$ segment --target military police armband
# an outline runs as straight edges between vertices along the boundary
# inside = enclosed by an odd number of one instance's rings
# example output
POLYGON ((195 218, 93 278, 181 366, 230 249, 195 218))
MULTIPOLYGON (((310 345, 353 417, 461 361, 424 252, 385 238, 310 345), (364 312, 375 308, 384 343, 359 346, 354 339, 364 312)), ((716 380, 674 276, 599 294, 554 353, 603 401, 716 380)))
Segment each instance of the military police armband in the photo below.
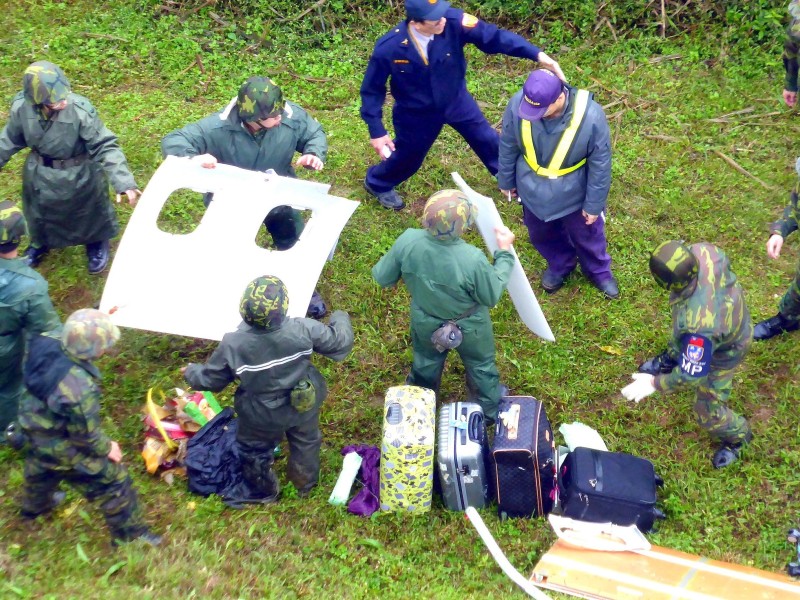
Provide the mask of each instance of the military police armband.
POLYGON ((685 334, 681 339, 681 349, 680 362, 679 366, 682 372, 691 377, 696 378, 704 377, 708 375, 710 368, 713 346, 712 342, 707 337, 697 334, 685 334))

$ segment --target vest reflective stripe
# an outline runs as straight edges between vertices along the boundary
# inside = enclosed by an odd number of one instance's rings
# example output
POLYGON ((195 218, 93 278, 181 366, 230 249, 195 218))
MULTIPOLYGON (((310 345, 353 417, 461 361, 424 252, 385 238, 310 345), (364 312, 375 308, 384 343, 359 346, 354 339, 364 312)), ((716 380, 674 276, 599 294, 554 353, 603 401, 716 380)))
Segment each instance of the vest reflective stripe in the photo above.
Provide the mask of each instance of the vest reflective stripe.
POLYGON ((520 118, 521 128, 521 136, 525 151, 524 156, 527 163, 536 174, 554 179, 572 172, 583 166, 586 162, 586 157, 571 167, 561 168, 566 156, 573 143, 579 127, 586 113, 590 96, 588 90, 578 90, 576 97, 573 114, 570 123, 563 133, 547 167, 540 166, 537 161, 532 132, 532 122, 520 118))

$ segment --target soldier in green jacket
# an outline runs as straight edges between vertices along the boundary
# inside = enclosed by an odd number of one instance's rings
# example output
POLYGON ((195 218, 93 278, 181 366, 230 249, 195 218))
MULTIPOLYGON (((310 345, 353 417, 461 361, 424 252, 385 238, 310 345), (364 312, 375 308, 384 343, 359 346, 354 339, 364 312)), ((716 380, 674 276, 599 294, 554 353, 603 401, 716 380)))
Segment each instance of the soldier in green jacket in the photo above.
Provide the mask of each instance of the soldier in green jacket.
POLYGON ((8 200, 0 202, 0 432, 5 431, 6 427, 16 418, 19 402, 24 390, 22 368, 27 339, 35 335, 60 329, 61 324, 49 297, 47 282, 36 272, 25 264, 18 256, 18 246, 25 231, 25 221, 22 211, 8 200))
POLYGON ((430 197, 423 211, 423 229, 407 229, 372 269, 373 278, 383 287, 393 286, 402 278, 412 298, 410 310, 413 363, 406 382, 438 391, 447 352, 437 350, 431 339, 435 330, 448 320, 456 320, 464 339, 456 348, 465 367, 468 383, 474 387, 487 419, 496 420, 501 392, 498 372, 495 361, 495 345, 489 308, 497 304, 508 282, 514 263, 514 256, 509 251, 515 235, 505 227, 496 230, 498 249, 494 254, 494 264, 490 263, 483 251, 465 242, 460 236, 475 223, 476 209, 459 190, 442 190, 430 197))
MULTIPOLYGON (((796 275, 780 302, 778 312, 775 316, 760 322, 754 327, 754 340, 765 340, 786 332, 794 331, 800 328, 800 262, 798 262, 796 275)), ((790 196, 790 203, 785 208, 781 217, 769 227, 771 235, 767 243, 767 253, 770 258, 777 259, 780 255, 784 239, 793 232, 797 230, 800 219, 800 209, 798 209, 798 196, 800 192, 800 182, 799 180, 790 196)), ((798 175, 800 175, 800 158, 797 162, 798 175)))
POLYGON ((666 241, 653 250, 650 260, 650 269, 656 283, 669 291, 672 316, 672 337, 666 352, 641 364, 633 376, 634 382, 622 389, 622 394, 629 400, 637 402, 655 392, 669 392, 682 387, 694 387, 696 391, 695 411, 699 425, 721 443, 711 459, 715 468, 725 467, 736 461, 742 448, 752 440, 752 433, 747 420, 727 407, 736 368, 740 365, 752 344, 753 330, 743 291, 730 267, 730 262, 722 250, 708 243, 700 243, 689 246, 677 241, 666 241))
POLYGON ((791 21, 787 29, 787 35, 784 46, 784 51, 782 56, 785 72, 785 79, 783 93, 783 97, 787 106, 791 107, 795 106, 797 100, 798 84, 798 47, 800 44, 800 0, 791 0, 788 7, 788 11, 791 17, 791 21))
POLYGON ((185 379, 194 389, 220 391, 234 381, 238 381, 234 403, 238 418, 237 441, 245 485, 236 496, 246 503, 271 503, 278 499, 280 486, 272 468, 275 448, 285 436, 289 444, 288 477, 301 496, 306 496, 318 482, 320 466, 320 451, 322 436, 319 425, 319 409, 327 394, 326 380, 311 362, 312 353, 318 353, 337 361, 343 360, 353 348, 354 338, 349 316, 345 311, 333 311, 329 325, 310 319, 286 317, 289 304, 287 288, 277 276, 262 276, 249 283, 239 305, 243 321, 236 331, 226 334, 206 364, 190 364, 183 369, 185 379))
POLYGON ((25 395, 19 414, 19 424, 27 443, 21 511, 24 517, 33 518, 50 512, 63 498, 63 493, 58 492, 59 483, 64 480, 80 491, 89 500, 98 502, 115 544, 138 539, 157 546, 162 539, 151 532, 144 522, 132 482, 121 462, 122 454, 118 443, 109 439, 101 430, 99 372, 91 361, 100 357, 115 344, 119 336, 119 330, 104 313, 94 309, 80 309, 67 318, 61 336, 49 334, 35 337, 31 342, 25 368, 25 383, 30 393, 25 395))
POLYGON ((109 198, 108 179, 114 187, 119 203, 123 192, 133 206, 140 193, 115 136, 101 121, 96 110, 86 98, 71 92, 69 83, 60 67, 46 61, 32 63, 26 70, 23 79, 23 90, 13 98, 8 119, 0 135, 0 170, 20 149, 31 148, 23 169, 23 208, 31 234, 31 244, 24 254, 28 265, 36 267, 50 249, 85 244, 90 274, 100 273, 107 265, 109 256, 109 240, 119 232, 115 212, 109 198))
MULTIPOLYGON (((162 154, 195 158, 206 168, 213 168, 220 163, 251 170, 263 171, 271 169, 281 176, 296 177, 294 165, 318 171, 323 169, 328 147, 326 135, 320 123, 294 102, 284 101, 281 88, 267 77, 251 77, 241 86, 237 96, 220 112, 167 134, 162 141, 162 154), (293 165, 292 160, 295 152, 302 154, 293 165)), ((305 225, 300 212, 287 206, 279 206, 270 211, 264 222, 278 250, 290 249, 297 241, 305 225)), ((318 318, 324 316, 327 310, 321 296, 315 291, 309 306, 309 317, 318 318)), ((212 200, 209 193, 205 199, 206 205, 212 200)))

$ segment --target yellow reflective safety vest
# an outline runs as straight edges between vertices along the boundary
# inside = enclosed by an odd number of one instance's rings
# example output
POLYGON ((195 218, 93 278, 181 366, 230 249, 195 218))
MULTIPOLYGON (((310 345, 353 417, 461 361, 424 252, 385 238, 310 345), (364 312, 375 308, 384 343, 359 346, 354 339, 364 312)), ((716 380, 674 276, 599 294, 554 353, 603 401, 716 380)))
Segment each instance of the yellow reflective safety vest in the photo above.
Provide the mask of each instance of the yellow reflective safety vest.
POLYGON ((572 117, 568 126, 564 131, 558 143, 548 166, 539 165, 536 156, 532 132, 532 122, 520 118, 522 140, 524 147, 524 158, 533 171, 538 175, 555 179, 579 169, 587 162, 585 157, 573 166, 562 168, 565 158, 573 143, 581 123, 586 113, 591 94, 586 89, 577 91, 572 117))

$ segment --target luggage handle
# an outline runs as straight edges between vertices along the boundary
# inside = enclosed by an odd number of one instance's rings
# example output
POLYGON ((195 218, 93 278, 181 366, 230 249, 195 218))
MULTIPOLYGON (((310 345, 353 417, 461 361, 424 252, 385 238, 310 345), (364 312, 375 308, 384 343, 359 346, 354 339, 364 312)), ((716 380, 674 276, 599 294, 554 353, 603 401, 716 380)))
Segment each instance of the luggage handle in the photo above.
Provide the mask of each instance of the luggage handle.
POLYGON ((595 471, 595 478, 589 481, 590 485, 598 492, 603 492, 603 468, 600 460, 600 456, 598 452, 593 452, 592 455, 595 471))
POLYGON ((476 412, 469 416, 468 432, 469 439, 477 442, 482 443, 485 435, 484 418, 483 414, 476 412))
POLYGON ((397 402, 394 402, 387 407, 385 418, 387 422, 391 425, 397 425, 401 422, 403 417, 401 404, 397 402))

